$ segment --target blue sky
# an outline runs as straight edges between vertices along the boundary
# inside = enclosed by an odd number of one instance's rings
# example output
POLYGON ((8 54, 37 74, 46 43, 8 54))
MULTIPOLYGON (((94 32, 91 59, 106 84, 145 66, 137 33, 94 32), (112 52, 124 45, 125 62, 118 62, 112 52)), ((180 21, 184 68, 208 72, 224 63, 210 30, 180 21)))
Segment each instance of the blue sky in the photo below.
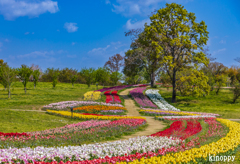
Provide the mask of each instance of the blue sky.
POLYGON ((141 0, 91 0, 87 1, 79 0, 73 0, 69 1, 63 0, 0 0, 0 58, 4 59, 11 67, 20 67, 22 63, 30 66, 33 64, 38 65, 44 70, 49 67, 60 68, 69 68, 80 69, 84 67, 93 67, 95 68, 103 66, 110 56, 120 53, 122 56, 130 47, 131 41, 129 37, 125 37, 123 33, 130 29, 142 27, 145 22, 149 22, 149 16, 154 9, 160 9, 167 3, 175 2, 181 4, 190 12, 195 12, 198 21, 205 21, 208 27, 209 35, 208 45, 213 57, 217 58, 216 62, 220 62, 227 66, 236 65, 240 64, 233 60, 240 55, 240 0, 141 0))

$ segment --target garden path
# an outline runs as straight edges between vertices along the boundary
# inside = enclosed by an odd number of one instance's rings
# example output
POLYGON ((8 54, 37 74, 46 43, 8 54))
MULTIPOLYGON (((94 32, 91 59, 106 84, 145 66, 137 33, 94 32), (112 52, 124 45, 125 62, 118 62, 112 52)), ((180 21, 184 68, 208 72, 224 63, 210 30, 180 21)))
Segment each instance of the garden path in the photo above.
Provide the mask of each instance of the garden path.
MULTIPOLYGON (((147 128, 143 131, 139 131, 131 135, 127 136, 123 136, 123 139, 134 138, 132 137, 140 136, 144 136, 153 134, 160 131, 167 126, 161 121, 155 120, 154 117, 145 117, 148 125, 147 128)), ((129 88, 131 89, 127 89, 121 92, 119 95, 124 98, 124 102, 125 106, 126 107, 128 111, 127 115, 130 116, 141 116, 138 111, 140 108, 136 106, 134 102, 128 95, 129 91, 130 91, 135 88, 129 88)))

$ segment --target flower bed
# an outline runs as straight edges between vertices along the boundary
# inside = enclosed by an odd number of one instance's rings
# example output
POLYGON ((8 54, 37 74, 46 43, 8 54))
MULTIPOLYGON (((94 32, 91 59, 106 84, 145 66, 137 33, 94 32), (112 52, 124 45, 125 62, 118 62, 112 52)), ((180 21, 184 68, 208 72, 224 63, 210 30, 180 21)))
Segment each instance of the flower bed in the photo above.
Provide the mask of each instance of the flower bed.
POLYGON ((143 92, 146 88, 147 87, 142 87, 140 88, 136 88, 130 91, 131 96, 133 97, 136 102, 137 103, 142 107, 146 107, 157 108, 157 106, 152 103, 144 94, 143 96, 143 92))
POLYGON ((106 92, 104 91, 116 90, 120 90, 133 86, 131 85, 126 85, 122 86, 118 86, 106 88, 100 89, 95 91, 106 92))
MULTIPOLYGON (((41 133, 29 133, 29 136, 11 137, 0 137, 0 148, 9 148, 9 147, 14 148, 29 147, 44 146, 46 147, 55 146, 77 145, 85 143, 93 142, 97 140, 99 141, 111 138, 112 137, 118 137, 126 133, 129 133, 134 131, 147 123, 144 119, 119 119, 121 120, 110 121, 96 122, 92 122, 90 126, 85 126, 89 124, 85 124, 84 129, 80 127, 75 127, 77 128, 72 127, 71 129, 64 127, 64 129, 60 129, 48 131, 41 133)), ((1 149, 0 150, 1 155, 1 149)))
POLYGON ((37 161, 50 161, 55 160, 59 162, 62 161, 76 161, 74 160, 80 161, 96 159, 115 156, 124 156, 137 153, 135 152, 143 152, 145 153, 150 151, 154 151, 165 148, 165 149, 181 144, 182 140, 176 138, 160 137, 151 137, 143 136, 141 137, 131 138, 127 140, 110 142, 104 143, 91 144, 79 146, 57 147, 50 148, 40 147, 33 148, 9 149, 4 149, 0 150, 0 157, 3 158, 2 161, 7 161, 12 160, 15 162, 25 162, 30 161, 28 162, 34 161, 34 163, 37 161))
POLYGON ((164 110, 169 110, 180 111, 180 109, 178 109, 171 105, 162 98, 160 94, 159 95, 158 90, 150 89, 148 89, 145 93, 150 99, 152 101, 161 109, 164 110))
POLYGON ((43 109, 61 110, 68 110, 70 106, 71 107, 74 107, 94 105, 100 105, 111 106, 124 107, 120 104, 113 104, 101 102, 87 101, 62 101, 64 102, 52 103, 48 105, 43 106, 43 109))
POLYGON ((124 107, 108 106, 94 105, 96 106, 85 106, 74 108, 73 107, 74 112, 78 112, 83 113, 85 112, 90 113, 101 113, 101 111, 107 111, 111 112, 115 110, 120 110, 124 112, 125 112, 128 110, 124 107))
POLYGON ((122 103, 121 102, 119 95, 116 93, 119 91, 114 90, 116 91, 112 91, 111 94, 112 94, 114 98, 114 102, 118 103, 122 103))
POLYGON ((192 117, 190 118, 207 117, 214 117, 219 116, 218 114, 206 113, 195 112, 179 111, 167 111, 159 109, 142 108, 139 112, 143 115, 151 115, 158 116, 158 118, 166 119, 177 118, 188 118, 192 117), (163 115, 162 117, 157 115, 163 115), (166 115, 171 115, 169 116, 164 116, 166 115), (171 116, 172 115, 174 116, 171 116))
MULTIPOLYGON (((95 119, 96 120, 109 120, 126 119, 146 119, 143 117, 127 116, 114 116, 108 115, 102 116, 90 115, 86 115, 78 113, 73 112, 73 117, 78 119, 85 120, 95 119)), ((47 110, 47 112, 54 114, 56 114, 62 116, 71 117, 72 115, 72 113, 67 111, 59 111, 51 110, 47 110)))
POLYGON ((214 156, 220 154, 224 156, 225 155, 231 155, 236 148, 239 147, 240 143, 240 124, 229 120, 221 119, 216 119, 219 121, 224 124, 228 127, 230 131, 228 132, 227 136, 222 138, 216 142, 201 146, 201 147, 183 151, 184 152, 179 152, 172 154, 168 154, 164 156, 154 156, 150 158, 139 158, 128 163, 132 164, 136 164, 161 163, 173 163, 178 162, 178 163, 182 162, 183 163, 194 162, 196 163, 209 161, 208 155, 209 156, 210 155, 214 156))
POLYGON ((101 98, 101 92, 97 91, 88 91, 90 92, 86 92, 84 95, 84 100, 89 100, 93 101, 98 100, 101 98))

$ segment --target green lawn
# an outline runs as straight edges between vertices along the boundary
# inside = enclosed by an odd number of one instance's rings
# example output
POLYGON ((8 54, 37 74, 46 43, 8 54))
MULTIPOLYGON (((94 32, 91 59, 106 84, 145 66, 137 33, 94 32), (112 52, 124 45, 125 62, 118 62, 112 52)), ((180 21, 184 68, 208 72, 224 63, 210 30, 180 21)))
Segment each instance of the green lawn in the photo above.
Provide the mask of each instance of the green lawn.
POLYGON ((240 119, 240 100, 239 98, 235 104, 232 103, 233 95, 232 91, 229 89, 222 89, 219 94, 220 95, 216 95, 213 91, 208 95, 205 97, 198 98, 189 96, 177 96, 177 102, 175 103, 171 103, 171 97, 172 89, 171 87, 168 91, 166 88, 160 88, 159 92, 165 100, 175 107, 180 109, 184 111, 203 112, 215 113, 220 114, 222 118, 235 119, 240 119))
POLYGON ((57 116, 47 114, 43 112, 25 111, 4 110, 0 110, 0 132, 24 132, 37 131, 49 129, 64 126, 68 124, 70 124, 80 122, 79 120, 74 120, 76 119, 71 120, 70 118, 65 118, 57 116))
MULTIPOLYGON (((84 84, 75 84, 73 88, 71 83, 58 83, 55 89, 52 88, 52 84, 47 82, 39 82, 36 89, 34 89, 33 84, 32 82, 29 82, 27 88, 27 94, 24 93, 24 91, 23 86, 21 82, 16 82, 12 87, 12 91, 11 89, 12 94, 11 99, 8 99, 7 91, 1 86, 0 87, 0 110, 5 109, 12 109, 39 110, 44 105, 46 105, 50 103, 64 101, 78 100, 83 100, 83 94, 87 92, 88 91, 95 90, 97 89, 95 85, 93 85, 89 88, 84 84)), ((98 89, 102 89, 102 86, 99 86, 98 89)))

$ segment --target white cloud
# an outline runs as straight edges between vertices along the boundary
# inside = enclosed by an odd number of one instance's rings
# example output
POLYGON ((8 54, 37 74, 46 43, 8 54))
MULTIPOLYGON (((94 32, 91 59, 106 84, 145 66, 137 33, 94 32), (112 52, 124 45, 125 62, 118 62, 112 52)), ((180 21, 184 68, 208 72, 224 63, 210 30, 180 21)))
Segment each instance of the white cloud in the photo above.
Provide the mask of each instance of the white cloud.
POLYGON ((54 55, 55 54, 54 51, 35 51, 27 54, 21 55, 16 56, 19 58, 34 58, 41 57, 48 58, 50 54, 51 55, 54 55))
POLYGON ((75 45, 76 43, 77 42, 72 42, 72 45, 75 45))
MULTIPOLYGON (((116 0, 116 2, 114 5, 112 2, 112 7, 113 7, 112 11, 119 14, 119 13, 125 16, 140 15, 146 16, 150 14, 156 9, 159 9, 165 2, 172 3, 170 2, 182 3, 192 1, 190 0, 116 0), (159 3, 164 2, 161 4, 159 3)), ((105 1, 110 3, 105 3, 107 4, 111 4, 110 1, 108 0, 105 1)))
POLYGON ((9 39, 5 39, 4 41, 6 42, 10 42, 9 39))
POLYGON ((106 0, 105 3, 107 4, 111 4, 110 0, 106 0))
POLYGON ((132 29, 143 28, 145 23, 150 24, 150 19, 146 19, 139 21, 135 22, 131 22, 131 19, 129 19, 126 24, 126 28, 129 30, 132 29))
POLYGON ((23 33, 26 35, 27 35, 30 33, 28 32, 23 33))
POLYGON ((220 49, 213 52, 213 55, 219 54, 220 53, 227 50, 225 49, 227 48, 222 48, 224 49, 220 49))
POLYGON ((124 54, 123 50, 128 49, 129 45, 128 44, 124 44, 118 41, 119 42, 112 42, 108 45, 105 47, 103 47, 95 48, 89 51, 88 53, 90 56, 93 55, 96 57, 97 56, 101 57, 105 58, 103 57, 108 57, 114 55, 118 53, 124 54))
POLYGON ((67 55, 68 58, 76 58, 78 56, 76 55, 67 55))
POLYGON ((78 24, 76 23, 70 23, 66 22, 64 25, 64 27, 69 33, 76 32, 78 28, 76 25, 78 24))
POLYGON ((105 46, 107 47, 101 48, 95 48, 88 52, 89 54, 93 53, 97 53, 106 51, 110 46, 110 45, 105 46))
POLYGON ((2 48, 2 42, 0 42, 0 51, 2 51, 1 46, 2 48))
POLYGON ((42 14, 47 13, 45 12, 55 13, 60 10, 59 9, 58 6, 58 2, 55 2, 51 0, 41 0, 36 2, 32 2, 24 0, 1 0, 0 3, 0 14, 2 14, 6 20, 13 20, 19 17, 27 16, 31 18, 33 17, 37 17, 42 14))
POLYGON ((221 44, 225 44, 227 42, 225 40, 221 40, 220 42, 221 44))

